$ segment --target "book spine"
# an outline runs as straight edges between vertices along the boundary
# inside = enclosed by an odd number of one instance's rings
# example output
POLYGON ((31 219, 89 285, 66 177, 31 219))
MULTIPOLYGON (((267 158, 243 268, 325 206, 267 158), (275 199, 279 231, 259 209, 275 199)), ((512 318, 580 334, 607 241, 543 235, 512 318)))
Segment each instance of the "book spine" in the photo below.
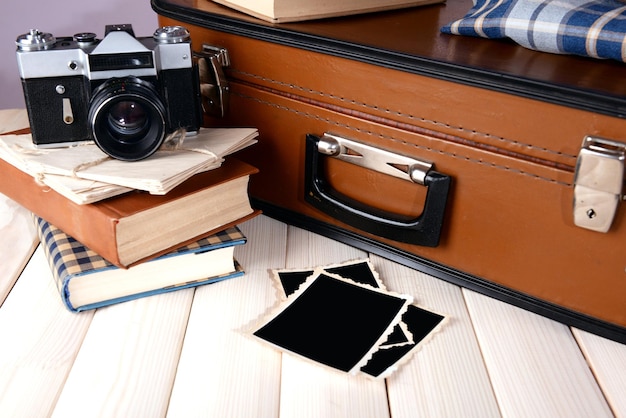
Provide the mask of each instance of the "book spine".
POLYGON ((51 246, 55 241, 49 223, 37 216, 33 216, 36 228, 45 256, 50 268, 55 284, 63 302, 70 311, 77 312, 70 300, 69 293, 67 289, 68 281, 65 274, 61 270, 62 264, 62 260, 55 260, 51 255, 51 246), (57 261, 60 263, 57 265, 57 261))

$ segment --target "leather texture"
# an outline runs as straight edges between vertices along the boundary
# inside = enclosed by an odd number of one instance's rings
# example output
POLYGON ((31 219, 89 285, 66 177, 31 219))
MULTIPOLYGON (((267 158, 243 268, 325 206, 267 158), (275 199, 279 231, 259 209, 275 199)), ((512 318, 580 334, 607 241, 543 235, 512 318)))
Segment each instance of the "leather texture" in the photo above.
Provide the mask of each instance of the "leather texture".
MULTIPOLYGON (((230 164, 225 163, 220 170, 212 170, 197 175, 174 189, 165 195, 152 195, 141 192, 132 192, 113 198, 89 204, 79 205, 46 186, 42 186, 30 175, 23 172, 0 158, 0 172, 7 181, 0 182, 0 192, 67 233, 118 267, 125 268, 164 254, 260 214, 256 210, 226 224, 215 226, 213 218, 205 216, 204 220, 196 225, 182 224, 176 215, 181 213, 175 209, 185 202, 191 197, 237 177, 247 177, 257 172, 257 168, 233 159, 230 164), (153 223, 151 227, 169 234, 166 240, 162 237, 166 234, 161 232, 161 239, 150 239, 160 247, 155 250, 147 245, 129 255, 122 251, 124 243, 128 249, 129 241, 121 242, 122 228, 133 229, 132 225, 144 222, 147 218, 153 223), (166 205, 168 212, 155 213, 153 208, 166 205), (151 212, 149 218, 145 214, 151 212)), ((137 237, 130 243, 135 243, 145 237, 137 237)))
MULTIPOLYGON (((573 180, 576 158, 585 134, 624 140, 626 120, 614 116, 509 93, 402 70, 323 53, 211 29, 161 16, 161 24, 183 24, 190 30, 195 48, 205 43, 227 48, 232 62, 226 72, 231 88, 230 109, 226 119, 206 119, 206 124, 256 126, 260 131, 260 143, 238 155, 261 169, 250 183, 253 197, 362 235, 369 235, 312 208, 304 199, 304 154, 306 134, 320 135, 327 132, 434 163, 436 170, 453 177, 440 244, 435 249, 394 242, 375 236, 368 236, 381 243, 483 279, 491 283, 606 322, 626 327, 624 300, 626 293, 626 208, 620 207, 611 229, 606 235, 575 227, 572 214, 573 180)), ((444 39, 439 34, 436 41, 402 34, 409 30, 402 13, 383 14, 378 26, 366 18, 371 32, 349 32, 351 19, 335 20, 335 27, 322 21, 304 26, 306 31, 317 25, 330 33, 342 30, 342 37, 359 38, 393 49, 394 42, 414 42, 423 54, 431 45, 430 59, 449 54, 462 67, 473 63, 529 73, 554 83, 576 82, 595 92, 610 88, 602 75, 616 73, 623 79, 626 68, 610 63, 538 53, 510 44, 484 40, 444 39), (567 73, 548 73, 566 62, 576 62, 567 73), (549 68, 534 64, 552 60, 556 63, 549 68), (500 46, 504 55, 488 56, 500 46), (464 51, 441 49, 463 45, 464 51)), ((335 160, 328 162, 326 177, 335 189, 373 207, 413 216, 422 209, 425 188, 335 160)), ((424 7, 424 24, 430 27, 446 19, 428 20, 450 5, 424 7)), ((622 95, 623 84, 612 90, 616 96, 622 95)), ((211 11, 237 16, 225 8, 211 11)), ((293 24, 279 29, 298 29, 293 24)), ((412 20, 410 28, 421 24, 412 20)))

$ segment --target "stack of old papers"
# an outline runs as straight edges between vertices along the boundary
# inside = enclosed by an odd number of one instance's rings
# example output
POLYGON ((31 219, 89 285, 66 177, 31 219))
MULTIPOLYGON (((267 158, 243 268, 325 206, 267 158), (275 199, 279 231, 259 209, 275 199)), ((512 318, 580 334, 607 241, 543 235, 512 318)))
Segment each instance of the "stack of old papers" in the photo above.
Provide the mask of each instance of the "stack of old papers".
POLYGON ((258 323, 254 324, 249 331, 254 336, 281 350, 333 369, 377 379, 388 377, 413 355, 445 322, 446 316, 415 306, 412 296, 396 294, 387 290, 369 260, 365 259, 334 265, 301 270, 285 269, 271 271, 281 302, 258 323))
POLYGON ((163 148, 145 160, 130 162, 117 160, 109 157, 94 144, 77 145, 65 148, 44 149, 38 148, 34 145, 30 134, 10 135, 0 135, 0 157, 21 170, 33 176, 39 182, 53 189, 78 204, 90 203, 127 192, 134 189, 160 195, 164 194, 195 174, 220 167, 225 156, 255 143, 259 132, 254 128, 203 128, 195 135, 186 137, 173 149, 163 148))

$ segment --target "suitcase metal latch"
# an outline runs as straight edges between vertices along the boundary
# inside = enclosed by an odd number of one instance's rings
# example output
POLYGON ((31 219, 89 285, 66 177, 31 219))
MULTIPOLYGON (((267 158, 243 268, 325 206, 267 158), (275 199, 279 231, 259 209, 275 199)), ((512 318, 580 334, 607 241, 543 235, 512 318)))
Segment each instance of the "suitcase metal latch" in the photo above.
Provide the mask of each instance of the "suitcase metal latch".
POLYGON ((203 111, 211 116, 224 117, 228 108, 229 96, 229 85, 222 68, 229 66, 230 62, 228 51, 224 48, 203 44, 202 51, 193 53, 197 59, 200 82, 200 91, 202 98, 202 103, 203 111))
POLYGON ((573 211, 575 224, 580 227, 600 232, 608 232, 612 223, 620 201, 624 199, 624 181, 626 144, 602 138, 587 136, 584 140, 577 160, 574 181, 574 204, 573 211))

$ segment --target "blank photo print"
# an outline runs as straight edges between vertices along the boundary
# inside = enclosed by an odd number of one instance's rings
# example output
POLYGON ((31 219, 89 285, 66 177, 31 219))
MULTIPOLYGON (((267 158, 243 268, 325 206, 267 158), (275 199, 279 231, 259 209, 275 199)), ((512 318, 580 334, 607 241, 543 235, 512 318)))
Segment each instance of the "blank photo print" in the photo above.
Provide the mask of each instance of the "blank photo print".
POLYGON ((282 294, 286 297, 290 295, 298 289, 316 270, 321 269, 331 274, 335 274, 358 283, 369 285, 376 288, 384 288, 384 287, 372 265, 367 259, 361 259, 339 264, 324 266, 313 269, 281 269, 272 271, 274 279, 279 283, 278 287, 282 294))
MULTIPOLYGON (((272 271, 275 285, 277 287, 281 297, 287 297, 294 293, 303 283, 317 271, 321 269, 326 272, 338 275, 353 282, 371 286, 375 288, 385 289, 384 285, 380 279, 378 274, 368 259, 358 259, 339 264, 335 264, 318 267, 314 269, 280 269, 272 271)), ((388 337, 383 346, 392 346, 410 344, 413 342, 410 334, 406 325, 400 322, 388 337)))
POLYGON ((398 295, 358 283, 333 274, 321 271, 309 278, 272 314, 267 317, 262 325, 254 331, 253 335, 287 351, 344 372, 356 373, 387 338, 401 319, 412 299, 410 296, 398 295))
POLYGON ((337 264, 301 269, 276 269, 271 271, 274 284, 283 302, 253 334, 278 348, 342 371, 362 374, 375 379, 388 377, 412 357, 446 322, 446 316, 418 307, 410 302, 411 296, 400 296, 387 290, 368 258, 337 264))
POLYGON ((444 322, 445 318, 444 316, 418 307, 414 305, 410 305, 402 318, 412 336, 412 342, 408 344, 397 345, 387 347, 383 346, 373 354, 371 359, 360 370, 365 373, 376 378, 383 378, 388 376, 398 369, 403 362, 409 359, 412 354, 417 351, 422 343, 426 342, 428 338, 436 332, 444 322))

